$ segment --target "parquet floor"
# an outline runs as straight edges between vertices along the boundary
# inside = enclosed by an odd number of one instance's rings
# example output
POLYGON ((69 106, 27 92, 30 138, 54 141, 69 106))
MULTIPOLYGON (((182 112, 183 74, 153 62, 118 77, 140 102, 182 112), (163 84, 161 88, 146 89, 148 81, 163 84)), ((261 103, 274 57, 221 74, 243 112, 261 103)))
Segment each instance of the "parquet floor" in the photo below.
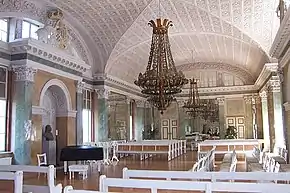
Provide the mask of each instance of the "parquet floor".
MULTIPOLYGON (((127 167, 130 169, 156 170, 166 170, 187 171, 192 167, 196 160, 196 155, 197 155, 195 151, 188 151, 187 153, 168 162, 165 157, 154 157, 144 161, 140 161, 137 157, 135 158, 131 156, 126 158, 122 158, 118 164, 114 166, 112 165, 102 167, 102 173, 108 177, 122 178, 122 168, 127 167)), ((57 173, 56 185, 61 182, 64 188, 67 185, 72 185, 76 189, 95 190, 99 190, 99 176, 98 171, 94 170, 88 173, 88 179, 83 180, 76 174, 74 179, 69 180, 68 175, 64 175, 63 171, 59 170, 57 173)), ((46 185, 46 178, 42 173, 39 177, 37 174, 29 174, 24 176, 24 180, 25 184, 42 185, 46 185)), ((0 193, 5 193, 12 192, 12 184, 0 182, 0 193)), ((243 172, 243 164, 238 164, 238 170, 243 172)), ((136 193, 136 190, 131 191, 136 193)))

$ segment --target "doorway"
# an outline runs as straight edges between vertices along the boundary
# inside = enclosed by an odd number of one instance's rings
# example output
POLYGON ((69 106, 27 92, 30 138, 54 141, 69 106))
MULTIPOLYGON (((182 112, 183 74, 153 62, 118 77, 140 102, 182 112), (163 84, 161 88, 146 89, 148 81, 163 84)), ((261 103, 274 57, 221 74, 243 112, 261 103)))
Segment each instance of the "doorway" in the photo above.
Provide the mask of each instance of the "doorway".
POLYGON ((245 128, 244 117, 227 117, 226 120, 227 129, 230 126, 232 126, 236 128, 237 130, 237 138, 240 139, 244 139, 245 137, 245 130, 244 132, 245 128))
POLYGON ((170 140, 177 139, 178 124, 177 119, 162 119, 161 124, 161 139, 164 140, 170 140))

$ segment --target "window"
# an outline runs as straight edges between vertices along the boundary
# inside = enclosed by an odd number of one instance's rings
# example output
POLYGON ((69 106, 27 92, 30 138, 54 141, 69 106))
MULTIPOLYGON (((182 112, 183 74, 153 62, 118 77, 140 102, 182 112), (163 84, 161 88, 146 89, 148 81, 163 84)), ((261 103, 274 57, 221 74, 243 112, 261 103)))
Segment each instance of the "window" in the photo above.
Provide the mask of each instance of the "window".
POLYGON ((0 151, 5 151, 6 141, 6 93, 7 73, 7 69, 4 67, 0 67, 0 151))
POLYGON ((83 142, 90 142, 91 140, 92 118, 92 106, 92 92, 89 90, 84 90, 83 95, 83 109, 82 113, 83 123, 83 142))
POLYGON ((22 24, 22 38, 29 38, 38 39, 38 36, 36 32, 39 28, 40 27, 27 21, 23 21, 22 24))
POLYGON ((6 42, 8 41, 8 19, 0 19, 0 40, 6 42))

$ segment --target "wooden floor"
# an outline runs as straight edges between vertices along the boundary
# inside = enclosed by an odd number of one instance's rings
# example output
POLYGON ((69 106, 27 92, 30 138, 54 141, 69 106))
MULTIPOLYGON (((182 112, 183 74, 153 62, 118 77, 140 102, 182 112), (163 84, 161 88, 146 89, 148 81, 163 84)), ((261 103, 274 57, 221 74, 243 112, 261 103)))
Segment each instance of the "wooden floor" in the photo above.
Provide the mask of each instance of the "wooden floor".
MULTIPOLYGON (((130 169, 156 170, 166 170, 187 171, 192 168, 193 165, 196 161, 196 157, 197 153, 194 151, 188 151, 187 153, 168 162, 165 157, 154 157, 144 161, 140 161, 137 157, 135 158, 131 156, 126 158, 122 158, 115 166, 111 165, 102 167, 102 173, 108 177, 112 177, 121 178, 122 176, 122 168, 127 167, 130 169)), ((88 179, 83 180, 76 174, 74 179, 69 180, 68 175, 64 175, 63 171, 61 170, 58 171, 57 174, 56 184, 61 183, 64 187, 67 185, 72 185, 76 189, 99 190, 99 174, 96 169, 88 173, 88 179)), ((30 175, 24 175, 24 180, 25 184, 42 185, 46 184, 45 177, 41 174, 40 176, 36 175, 30 175)), ((11 192, 11 184, 6 184, 0 183, 0 193, 11 192)), ((240 171, 244 170, 243 168, 243 164, 238 165, 238 170, 240 171)))

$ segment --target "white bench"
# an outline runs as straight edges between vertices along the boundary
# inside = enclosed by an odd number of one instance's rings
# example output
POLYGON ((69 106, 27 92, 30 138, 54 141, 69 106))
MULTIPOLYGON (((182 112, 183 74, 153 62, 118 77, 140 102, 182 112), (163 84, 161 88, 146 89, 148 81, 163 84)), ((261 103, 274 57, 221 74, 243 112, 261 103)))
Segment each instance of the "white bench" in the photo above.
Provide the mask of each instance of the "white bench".
POLYGON ((72 176, 74 179, 74 172, 77 172, 82 174, 83 180, 87 178, 88 166, 89 165, 70 165, 69 168, 69 178, 70 180, 72 176))
POLYGON ((65 187, 63 192, 66 193, 102 193, 98 191, 83 190, 74 190, 72 186, 67 186, 65 187))
POLYGON ((23 191, 23 172, 19 171, 18 171, 14 173, 12 172, 0 172, 0 180, 5 180, 14 181, 14 193, 22 193, 23 191))
POLYGON ((62 189, 62 185, 60 184, 59 183, 56 187, 55 185, 54 176, 54 167, 55 166, 51 165, 47 167, 34 166, 24 165, 0 165, 0 172, 14 172, 21 171, 24 173, 42 173, 46 174, 47 178, 47 184, 46 186, 32 185, 28 185, 24 184, 23 187, 23 192, 31 192, 51 193, 61 193, 62 189))
POLYGON ((221 165, 220 166, 219 171, 230 172, 234 172, 236 171, 237 159, 236 151, 234 149, 233 153, 229 153, 225 154, 221 165))
POLYGON ((180 155, 184 153, 186 153, 186 141, 184 140, 143 140, 143 141, 123 143, 121 144, 117 144, 116 153, 119 154, 125 154, 140 155, 141 159, 142 160, 157 154, 166 154, 168 158, 168 162, 169 161, 180 155))
POLYGON ((254 183, 263 181, 274 181, 272 182, 281 181, 289 181, 290 177, 290 173, 282 172, 278 173, 274 173, 266 172, 263 173, 259 172, 201 172, 179 171, 175 171, 141 170, 130 170, 127 168, 123 168, 123 179, 139 178, 148 179, 165 179, 169 180, 173 179, 184 180, 207 180, 212 182, 219 181, 235 180, 240 181, 250 181, 254 183))
POLYGON ((202 191, 206 193, 219 192, 244 192, 242 193, 249 192, 247 193, 256 192, 271 193, 275 192, 284 193, 289 193, 290 184, 282 184, 262 183, 258 184, 254 183, 232 182, 199 182, 179 181, 157 180, 151 180, 129 179, 111 178, 107 178, 103 174, 100 178, 99 192, 109 192, 109 187, 120 188, 124 188, 145 189, 149 189, 151 193, 156 193, 160 190, 164 190, 187 191, 191 190, 192 191, 202 191))

